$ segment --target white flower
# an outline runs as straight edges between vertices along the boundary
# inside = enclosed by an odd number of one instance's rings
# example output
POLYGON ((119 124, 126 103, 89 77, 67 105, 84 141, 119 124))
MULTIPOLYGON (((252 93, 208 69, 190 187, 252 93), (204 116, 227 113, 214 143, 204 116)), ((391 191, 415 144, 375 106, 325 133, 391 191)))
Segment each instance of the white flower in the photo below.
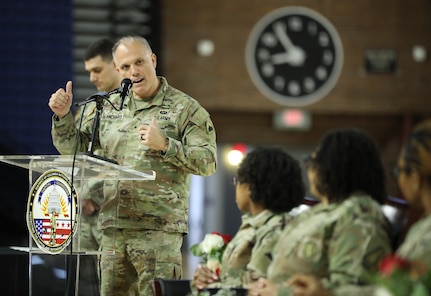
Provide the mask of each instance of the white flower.
POLYGON ((214 250, 218 250, 222 248, 224 246, 224 242, 222 237, 220 235, 212 234, 206 234, 203 241, 200 243, 200 247, 203 252, 207 254, 214 250))
POLYGON ((375 289, 374 296, 393 296, 393 295, 387 288, 379 286, 375 289))

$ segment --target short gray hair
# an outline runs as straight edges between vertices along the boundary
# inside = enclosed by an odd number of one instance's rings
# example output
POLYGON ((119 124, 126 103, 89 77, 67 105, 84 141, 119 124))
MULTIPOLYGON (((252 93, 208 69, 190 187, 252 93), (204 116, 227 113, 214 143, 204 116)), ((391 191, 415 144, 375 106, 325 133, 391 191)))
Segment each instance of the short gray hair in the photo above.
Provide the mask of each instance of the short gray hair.
POLYGON ((112 54, 114 58, 114 62, 115 60, 115 53, 118 47, 122 44, 138 42, 142 44, 149 52, 151 54, 153 53, 150 45, 146 38, 145 38, 141 36, 123 36, 125 37, 121 37, 114 45, 112 49, 112 54))

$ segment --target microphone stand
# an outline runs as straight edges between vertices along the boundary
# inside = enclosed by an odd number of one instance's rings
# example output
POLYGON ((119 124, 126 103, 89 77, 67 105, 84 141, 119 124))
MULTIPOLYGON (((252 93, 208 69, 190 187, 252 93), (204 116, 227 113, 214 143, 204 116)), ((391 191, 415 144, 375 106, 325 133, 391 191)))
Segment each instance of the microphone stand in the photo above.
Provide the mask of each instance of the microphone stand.
POLYGON ((99 126, 100 118, 103 108, 103 102, 106 98, 106 96, 102 95, 94 95, 82 102, 76 104, 74 105, 78 107, 89 103, 95 101, 96 103, 96 110, 93 124, 91 137, 89 145, 86 153, 85 154, 91 157, 106 161, 111 163, 118 164, 118 162, 114 160, 101 156, 94 154, 94 145, 97 131, 99 126))

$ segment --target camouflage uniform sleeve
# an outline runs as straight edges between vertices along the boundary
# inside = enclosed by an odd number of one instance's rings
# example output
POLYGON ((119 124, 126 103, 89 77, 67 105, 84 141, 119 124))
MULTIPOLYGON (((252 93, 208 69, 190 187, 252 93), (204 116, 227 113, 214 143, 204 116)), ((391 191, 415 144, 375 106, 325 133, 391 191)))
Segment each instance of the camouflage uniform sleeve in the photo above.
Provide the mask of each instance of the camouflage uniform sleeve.
POLYGON ((398 255, 408 260, 413 261, 420 261, 427 265, 431 269, 431 231, 430 233, 431 225, 431 215, 430 215, 418 221, 413 225, 410 228, 404 241, 397 251, 398 255))
POLYGON ((54 114, 52 121, 52 127, 51 132, 53 143, 56 148, 61 154, 70 155, 74 154, 76 145, 77 145, 77 150, 82 152, 85 151, 91 138, 91 131, 89 134, 87 130, 91 130, 91 125, 89 121, 84 121, 81 130, 80 136, 77 144, 77 129, 74 123, 74 119, 70 111, 64 118, 58 119, 54 114))
MULTIPOLYGON (((408 260, 419 260, 423 262, 429 266, 431 266, 431 250, 429 246, 431 242, 431 238, 429 230, 431 227, 431 217, 428 220, 428 225, 426 225, 425 221, 417 222, 413 227, 413 231, 409 231, 409 232, 404 242, 397 251, 397 254, 404 258, 408 260)), ((345 295, 360 296, 365 295, 374 295, 378 287, 373 285, 362 286, 354 285, 343 285, 333 289, 333 295, 345 295)))
POLYGON ((243 222, 240 228, 228 245, 223 255, 222 269, 220 278, 222 282, 216 287, 242 287, 241 279, 251 255, 252 249, 254 245, 255 230, 248 222, 251 216, 243 215, 242 218, 243 222))
POLYGON ((375 217, 368 220, 360 219, 354 220, 355 213, 343 215, 344 219, 337 221, 331 238, 328 242, 328 256, 329 260, 328 265, 328 275, 322 280, 323 286, 332 290, 336 296, 337 287, 341 288, 346 285, 366 285, 369 281, 368 275, 377 268, 378 264, 382 258, 391 252, 389 238, 383 221, 375 217))
POLYGON ((168 149, 162 156, 165 160, 176 166, 180 167, 186 172, 197 175, 208 176, 213 174, 216 170, 216 133, 208 112, 200 106, 196 106, 195 110, 186 122, 187 123, 183 131, 182 140, 176 140, 168 136, 168 149))
POLYGON ((287 214, 282 214, 280 215, 275 215, 257 230, 256 239, 256 243, 253 248, 251 257, 247 267, 247 272, 246 277, 244 280, 245 283, 256 280, 260 277, 267 277, 267 270, 272 260, 271 254, 285 225, 293 218, 287 214))

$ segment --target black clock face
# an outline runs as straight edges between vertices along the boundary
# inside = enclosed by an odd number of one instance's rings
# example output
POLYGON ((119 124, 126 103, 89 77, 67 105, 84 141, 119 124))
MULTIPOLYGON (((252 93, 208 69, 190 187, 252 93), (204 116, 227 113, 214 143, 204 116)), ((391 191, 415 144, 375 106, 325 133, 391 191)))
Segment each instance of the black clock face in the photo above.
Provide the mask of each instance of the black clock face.
POLYGON ((288 106, 303 106, 314 102, 324 97, 334 86, 337 81, 342 68, 343 56, 342 46, 338 33, 329 21, 321 15, 307 7, 294 7, 280 8, 264 16, 253 28, 246 46, 246 63, 248 71, 256 87, 268 98, 280 104, 288 106))

